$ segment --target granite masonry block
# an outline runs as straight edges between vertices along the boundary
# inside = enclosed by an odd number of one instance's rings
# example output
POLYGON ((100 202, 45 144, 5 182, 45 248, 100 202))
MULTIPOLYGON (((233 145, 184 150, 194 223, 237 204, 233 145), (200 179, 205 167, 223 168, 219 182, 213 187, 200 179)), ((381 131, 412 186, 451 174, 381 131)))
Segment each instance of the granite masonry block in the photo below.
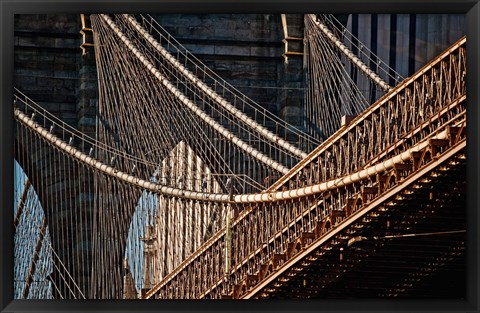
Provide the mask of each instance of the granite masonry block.
POLYGON ((251 49, 251 54, 252 56, 265 57, 269 57, 269 58, 277 56, 281 56, 283 52, 282 48, 278 47, 266 47, 252 46, 251 49))
POLYGON ((222 27, 216 27, 213 32, 214 33, 210 33, 210 36, 214 37, 217 39, 231 39, 234 35, 234 31, 230 28, 225 27, 221 26, 222 27))
POLYGON ((68 88, 62 87, 55 87, 54 90, 54 92, 57 94, 63 95, 67 98, 65 99, 71 99, 66 101, 71 102, 70 100, 73 99, 77 98, 76 97, 75 91, 68 88))
POLYGON ((268 80, 275 81, 277 77, 277 75, 276 66, 266 63, 260 63, 260 62, 252 65, 252 73, 254 73, 262 80, 268 80))
POLYGON ((45 16, 45 26, 50 27, 57 30, 61 30, 65 32, 69 32, 74 33, 78 32, 79 27, 80 23, 80 18, 79 14, 64 14, 60 15, 56 14, 49 14, 45 16))
POLYGON ((64 87, 70 92, 75 92, 77 88, 78 81, 75 79, 65 79, 63 80, 64 84, 64 87))
POLYGON ((203 44, 205 45, 195 44, 186 44, 183 46, 193 54, 195 55, 202 54, 210 54, 208 55, 214 54, 214 47, 213 45, 203 44))
POLYGON ((98 101, 95 99, 89 99, 80 97, 80 101, 76 104, 77 111, 83 110, 87 110, 89 111, 84 114, 92 113, 94 114, 96 113, 95 110, 97 109, 98 101))
POLYGON ((72 127, 76 127, 77 123, 77 118, 75 117, 76 118, 69 117, 65 117, 62 115, 61 117, 64 122, 72 127))
MULTIPOLYGON (((94 92, 90 95, 94 96, 96 95, 95 90, 97 89, 98 85, 97 81, 95 80, 89 80, 87 81, 82 79, 81 78, 79 87, 81 91, 81 92, 85 92, 89 91, 94 92)), ((86 94, 81 94, 84 95, 86 94)))
POLYGON ((80 40, 76 39, 66 38, 56 38, 54 42, 54 47, 57 48, 66 48, 79 47, 80 44, 80 40))
POLYGON ((55 47, 55 43, 56 39, 51 37, 37 36, 35 37, 21 37, 20 36, 18 45, 21 46, 30 47, 34 47, 51 48, 55 47))
POLYGON ((154 14, 153 17, 165 28, 172 28, 177 27, 180 25, 187 25, 196 26, 204 24, 204 19, 202 15, 190 14, 154 14))
POLYGON ((80 98, 84 98, 89 99, 96 98, 98 97, 98 93, 97 90, 93 89, 84 89, 80 88, 79 91, 80 98))
POLYGON ((62 87, 63 85, 63 79, 57 78, 50 78, 44 77, 38 79, 38 85, 41 86, 58 87, 62 87))
POLYGON ((37 61, 42 62, 52 62, 56 61, 55 55, 51 53, 43 52, 45 53, 38 53, 37 56, 37 61))
POLYGON ((39 70, 25 69, 20 67, 16 67, 15 69, 14 67, 15 75, 33 76, 42 77, 49 77, 54 75, 54 74, 53 70, 39 70))
POLYGON ((211 28, 203 26, 201 27, 187 26, 189 27, 180 27, 174 30, 176 37, 175 37, 178 41, 182 42, 182 40, 191 40, 195 39, 196 40, 203 39, 203 40, 207 39, 211 39, 214 31, 211 28))
POLYGON ((216 45, 214 48, 214 54, 219 55, 241 56, 251 56, 250 47, 236 46, 233 45, 221 46, 216 45))
POLYGON ((33 50, 19 49, 18 47, 14 47, 14 59, 15 61, 36 60, 37 55, 39 54, 38 52, 33 50))
POLYGON ((55 112, 59 112, 61 107, 60 103, 52 102, 41 102, 37 103, 42 106, 41 107, 48 111, 52 113, 55 112))
MULTIPOLYGON (((76 104, 74 103, 65 103, 65 102, 60 104, 60 110, 63 112, 70 114, 73 112, 76 112, 76 104)), ((71 115, 66 115, 69 116, 71 115)))
POLYGON ((73 78, 77 79, 78 77, 78 72, 74 70, 55 70, 54 72, 54 76, 58 78, 73 78))
POLYGON ((285 106, 281 111, 280 113, 281 117, 291 124, 294 125, 303 125, 303 120, 302 118, 303 114, 303 109, 297 106, 285 106))
POLYGON ((15 76, 14 83, 15 85, 30 86, 35 86, 37 83, 37 78, 33 76, 15 76))
MULTIPOLYGON (((96 67, 95 65, 90 66, 86 65, 81 65, 83 66, 79 66, 79 75, 94 76, 96 77, 97 76, 96 67)), ((77 61, 79 60, 74 60, 77 61)))
POLYGON ((33 70, 38 68, 39 64, 38 62, 30 60, 26 61, 18 62, 14 62, 14 65, 15 69, 22 68, 29 70, 33 70))
POLYGON ((70 71, 72 72, 75 71, 75 76, 77 76, 77 71, 76 73, 77 65, 78 64, 72 63, 59 63, 55 62, 53 67, 55 71, 61 71, 65 72, 70 71))
POLYGON ((98 109, 94 107, 84 107, 82 108, 77 108, 77 116, 82 117, 96 117, 98 109))
POLYGON ((95 126, 96 124, 96 118, 92 117, 87 117, 83 116, 85 117, 81 117, 78 122, 78 126, 81 127, 95 126))
MULTIPOLYGON (((51 96, 51 101, 55 102, 68 103, 73 101, 69 101, 69 96, 64 94, 58 93, 55 91, 51 96)), ((75 103, 75 101, 72 102, 75 103)))
POLYGON ((77 112, 84 109, 89 107, 89 103, 87 99, 81 97, 80 99, 81 100, 76 103, 76 108, 77 112))

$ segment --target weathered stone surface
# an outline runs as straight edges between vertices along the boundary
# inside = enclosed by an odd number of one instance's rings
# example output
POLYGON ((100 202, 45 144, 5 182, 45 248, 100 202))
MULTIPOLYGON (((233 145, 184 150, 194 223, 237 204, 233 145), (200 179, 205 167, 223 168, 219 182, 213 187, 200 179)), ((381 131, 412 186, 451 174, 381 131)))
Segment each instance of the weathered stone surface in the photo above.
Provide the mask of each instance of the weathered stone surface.
POLYGON ((269 57, 269 58, 281 55, 282 51, 280 47, 264 47, 252 46, 251 49, 251 54, 252 56, 265 57, 269 57))
POLYGON ((25 30, 29 31, 34 30, 39 31, 54 32, 62 34, 69 33, 73 33, 78 34, 79 20, 79 15, 77 14, 31 14, 24 14, 16 16, 14 22, 15 30, 25 30))
POLYGON ((91 126, 95 126, 96 124, 96 119, 92 117, 81 117, 78 122, 78 126, 80 127, 91 126))
POLYGON ((60 110, 61 105, 60 103, 52 102, 42 102, 37 104, 41 105, 45 110, 46 110, 50 112, 59 112, 60 110))
POLYGON ((244 56, 251 56, 250 47, 237 46, 233 45, 226 45, 224 46, 215 46, 214 49, 214 54, 219 55, 244 56))
POLYGON ((42 47, 46 48, 50 47, 55 47, 55 38, 38 36, 39 37, 19 37, 18 41, 18 45, 20 46, 29 47, 42 47))
POLYGON ((291 124, 296 125, 302 125, 303 121, 302 123, 303 108, 299 105, 302 104, 294 101, 288 101, 287 105, 281 110, 280 114, 283 118, 291 123, 291 124))
POLYGON ((214 48, 216 48, 212 45, 203 45, 186 43, 184 46, 187 49, 191 51, 196 51, 196 55, 208 54, 210 55, 214 54, 214 48))
POLYGON ((80 43, 79 39, 61 38, 56 38, 54 43, 54 47, 57 48, 67 48, 78 47, 80 43))

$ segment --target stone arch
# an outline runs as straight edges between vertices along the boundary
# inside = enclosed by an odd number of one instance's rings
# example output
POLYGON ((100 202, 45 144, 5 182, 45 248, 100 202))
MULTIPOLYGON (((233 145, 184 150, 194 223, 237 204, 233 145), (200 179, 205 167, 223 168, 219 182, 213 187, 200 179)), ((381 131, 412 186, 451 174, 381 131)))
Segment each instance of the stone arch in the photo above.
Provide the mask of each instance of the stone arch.
MULTIPOLYGON (((184 241, 185 246, 176 246, 182 251, 186 258, 205 241, 223 226, 225 210, 220 209, 217 204, 206 206, 198 201, 191 202, 170 197, 163 197, 144 191, 138 198, 133 210, 126 238, 128 245, 124 247, 124 257, 128 259, 129 265, 132 269, 134 279, 137 285, 141 285, 144 274, 144 261, 142 256, 144 252, 144 243, 139 239, 144 236, 144 230, 147 223, 141 219, 147 219, 147 211, 151 218, 148 224, 154 225, 153 233, 156 239, 152 246, 157 252, 154 256, 157 266, 153 270, 153 277, 156 283, 181 263, 182 259, 172 259, 166 247, 178 243, 179 234, 168 227, 166 220, 173 219, 175 210, 182 214, 178 223, 182 225, 179 231, 190 230, 193 236, 185 236, 189 238, 195 236, 196 243, 187 245, 184 241), (139 246, 135 254, 128 251, 127 246, 139 246), (204 216, 200 216, 198 212, 205 212, 204 216), (203 225, 200 221, 204 221, 203 225), (207 229, 209 232, 207 237, 207 229)), ((162 160, 158 169, 158 178, 151 177, 162 181, 168 175, 175 177, 182 175, 202 176, 209 177, 206 191, 215 192, 221 192, 222 187, 205 163, 187 143, 181 141, 169 154, 169 156, 162 160), (187 162, 179 169, 172 169, 171 164, 182 153, 188 156, 187 162)), ((183 188, 189 183, 188 189, 203 191, 202 181, 187 182, 188 178, 181 181, 175 180, 170 182, 178 188, 183 188)))

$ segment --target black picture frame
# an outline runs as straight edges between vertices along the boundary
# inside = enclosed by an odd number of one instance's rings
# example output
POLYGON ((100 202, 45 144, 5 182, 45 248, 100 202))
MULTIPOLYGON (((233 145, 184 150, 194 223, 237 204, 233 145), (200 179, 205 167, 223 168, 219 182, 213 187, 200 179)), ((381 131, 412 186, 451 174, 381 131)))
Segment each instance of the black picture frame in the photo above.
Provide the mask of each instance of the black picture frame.
POLYGON ((448 312, 479 312, 478 263, 478 219, 479 197, 478 187, 479 138, 478 127, 479 89, 480 4, 478 0, 405 0, 401 1, 363 0, 358 1, 348 0, 314 0, 310 1, 262 0, 237 1, 213 0, 205 1, 191 0, 149 1, 119 0, 79 1, 57 0, 24 1, 19 0, 1 0, 0 9, 1 30, 0 35, 0 66, 2 70, 0 90, 1 101, 0 108, 0 171, 1 235, 3 240, 0 250, 0 312, 155 312, 159 311, 198 312, 231 312, 235 311, 264 312, 315 312, 319 311, 350 312, 411 312, 415 311, 448 312), (467 297, 465 301, 435 300, 413 301, 381 300, 366 300, 250 301, 225 300, 221 301, 137 300, 92 300, 84 301, 64 300, 60 301, 22 300, 13 300, 13 212, 7 208, 13 208, 13 120, 13 80, 14 14, 73 13, 139 13, 142 12, 185 13, 342 13, 466 13, 467 31, 467 90, 468 96, 467 169, 467 274, 467 297))

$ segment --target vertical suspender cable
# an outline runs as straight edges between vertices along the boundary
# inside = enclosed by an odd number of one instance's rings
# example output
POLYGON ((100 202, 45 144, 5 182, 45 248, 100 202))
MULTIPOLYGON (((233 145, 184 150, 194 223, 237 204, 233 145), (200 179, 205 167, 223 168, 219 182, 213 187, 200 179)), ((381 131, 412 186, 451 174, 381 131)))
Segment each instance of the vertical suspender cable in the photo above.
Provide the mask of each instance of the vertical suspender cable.
POLYGON ((380 77, 374 72, 368 68, 369 67, 365 64, 349 49, 323 24, 317 20, 314 14, 309 14, 308 16, 312 21, 313 23, 317 25, 322 32, 339 48, 341 52, 351 60, 353 64, 359 68, 363 72, 386 92, 390 91, 393 88, 389 85, 380 77))

